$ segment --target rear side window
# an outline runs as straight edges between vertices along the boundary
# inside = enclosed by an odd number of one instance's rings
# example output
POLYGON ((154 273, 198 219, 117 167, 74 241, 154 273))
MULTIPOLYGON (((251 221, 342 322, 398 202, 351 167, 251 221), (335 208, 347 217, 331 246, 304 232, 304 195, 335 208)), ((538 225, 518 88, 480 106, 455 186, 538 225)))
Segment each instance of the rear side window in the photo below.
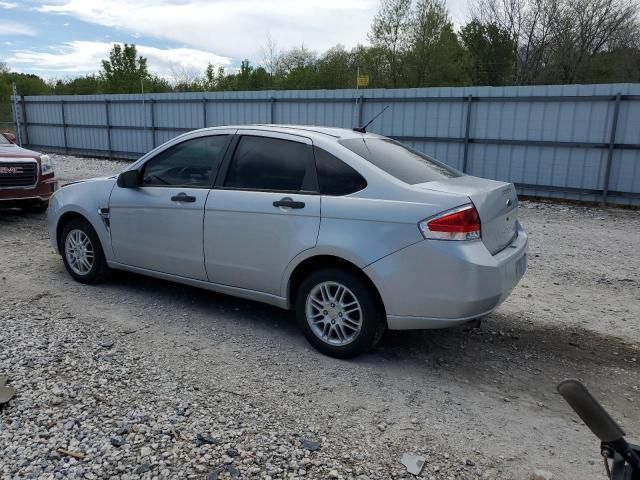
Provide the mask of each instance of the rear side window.
POLYGON ((461 173, 447 166, 424 154, 393 140, 384 138, 353 138, 338 141, 342 145, 392 176, 408 184, 416 184, 446 179, 461 176, 461 173))
POLYGON ((195 138, 175 145, 160 153, 144 164, 143 176, 143 186, 160 186, 209 187, 211 183, 211 176, 219 167, 229 140, 229 135, 216 135, 195 138))
POLYGON ((367 185, 366 180, 354 169, 333 155, 318 147, 314 148, 316 166, 320 193, 324 195, 336 196, 347 195, 364 189, 367 185))
POLYGON ((243 136, 239 142, 229 168, 224 185, 226 187, 241 189, 276 191, 302 191, 310 169, 313 165, 313 154, 310 145, 302 143, 280 139, 255 136, 243 136))

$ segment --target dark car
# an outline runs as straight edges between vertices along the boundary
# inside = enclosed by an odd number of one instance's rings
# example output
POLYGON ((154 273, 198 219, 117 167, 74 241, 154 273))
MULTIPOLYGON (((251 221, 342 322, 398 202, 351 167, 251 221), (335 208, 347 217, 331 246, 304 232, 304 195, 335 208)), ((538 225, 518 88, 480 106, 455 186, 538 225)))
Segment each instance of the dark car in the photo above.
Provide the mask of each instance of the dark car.
POLYGON ((47 208, 49 199, 57 186, 52 162, 49 156, 19 147, 13 143, 4 135, 0 133, 0 207, 19 207, 34 212, 44 212, 47 208))

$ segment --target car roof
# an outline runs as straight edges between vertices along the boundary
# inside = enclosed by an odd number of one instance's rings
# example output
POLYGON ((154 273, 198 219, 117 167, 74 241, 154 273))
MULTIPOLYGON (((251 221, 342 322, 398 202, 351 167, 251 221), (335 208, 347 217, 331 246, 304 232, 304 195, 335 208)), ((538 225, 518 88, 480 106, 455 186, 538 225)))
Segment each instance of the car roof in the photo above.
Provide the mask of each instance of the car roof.
POLYGON ((246 125, 238 125, 214 127, 207 128, 201 130, 209 130, 213 131, 221 129, 226 129, 233 128, 265 131, 277 133, 281 133, 296 134, 312 138, 315 137, 324 137, 324 139, 331 137, 337 140, 351 138, 365 138, 370 137, 379 139, 380 135, 369 133, 364 133, 357 132, 351 129, 334 127, 329 127, 306 125, 276 124, 248 124, 246 125))

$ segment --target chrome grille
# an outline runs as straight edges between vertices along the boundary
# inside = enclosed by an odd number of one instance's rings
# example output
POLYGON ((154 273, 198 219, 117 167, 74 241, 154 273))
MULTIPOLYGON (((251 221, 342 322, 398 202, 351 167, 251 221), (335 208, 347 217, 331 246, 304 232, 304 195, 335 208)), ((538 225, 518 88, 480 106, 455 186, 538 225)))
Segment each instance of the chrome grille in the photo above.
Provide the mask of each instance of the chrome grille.
POLYGON ((0 165, 0 188, 5 187, 28 187, 34 185, 37 179, 37 163, 31 162, 26 162, 6 163, 2 162, 0 165))

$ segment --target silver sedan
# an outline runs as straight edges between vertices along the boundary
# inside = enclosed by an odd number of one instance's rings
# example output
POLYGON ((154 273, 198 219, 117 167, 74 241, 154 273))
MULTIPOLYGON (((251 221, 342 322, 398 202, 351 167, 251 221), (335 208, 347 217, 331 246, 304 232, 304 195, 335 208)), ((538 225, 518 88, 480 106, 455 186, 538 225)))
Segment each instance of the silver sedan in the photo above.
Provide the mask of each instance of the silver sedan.
POLYGON ((329 355, 345 358, 367 351, 379 340, 385 329, 428 329, 458 325, 488 314, 506 299, 526 270, 528 238, 517 219, 517 197, 513 184, 467 176, 394 140, 374 134, 335 128, 270 125, 208 128, 181 135, 146 154, 118 176, 74 183, 58 190, 49 202, 48 223, 53 246, 59 251, 70 275, 82 283, 101 282, 111 269, 127 270, 295 310, 305 336, 315 348, 329 355))

